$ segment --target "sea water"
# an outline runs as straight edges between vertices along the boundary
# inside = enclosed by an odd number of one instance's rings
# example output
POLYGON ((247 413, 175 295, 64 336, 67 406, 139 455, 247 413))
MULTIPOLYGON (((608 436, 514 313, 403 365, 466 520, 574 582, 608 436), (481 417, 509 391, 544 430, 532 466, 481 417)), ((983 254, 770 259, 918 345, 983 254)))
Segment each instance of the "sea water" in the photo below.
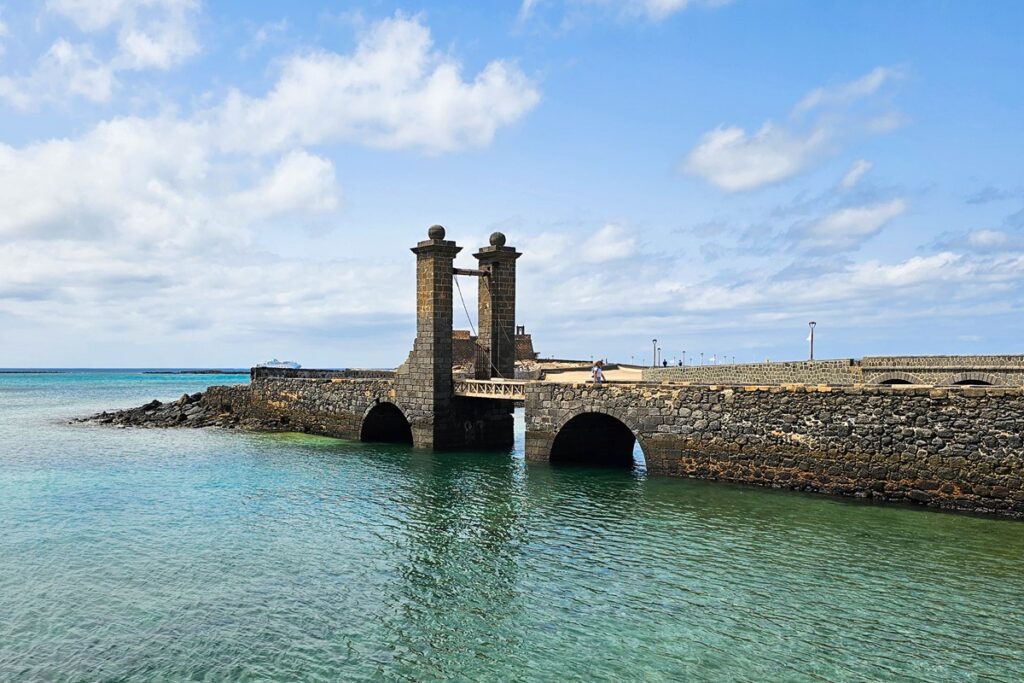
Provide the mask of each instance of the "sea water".
POLYGON ((522 415, 517 415, 517 444, 513 452, 441 453, 299 435, 182 429, 123 429, 68 423, 75 416, 248 380, 240 376, 153 375, 115 371, 0 375, 0 681, 353 681, 357 680, 592 681, 602 680, 845 681, 1024 681, 1024 523, 625 472, 526 464, 522 456, 522 415))

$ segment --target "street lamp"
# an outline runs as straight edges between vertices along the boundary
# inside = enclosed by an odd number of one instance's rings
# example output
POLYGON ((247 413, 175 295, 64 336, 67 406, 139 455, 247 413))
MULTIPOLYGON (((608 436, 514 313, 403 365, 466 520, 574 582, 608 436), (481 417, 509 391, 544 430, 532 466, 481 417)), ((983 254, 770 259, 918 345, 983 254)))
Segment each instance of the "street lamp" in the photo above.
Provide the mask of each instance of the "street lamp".
POLYGON ((652 367, 656 367, 657 363, 657 338, 652 339, 652 367))
POLYGON ((657 350, 656 366, 660 366, 661 364, 661 347, 658 347, 657 350))
POLYGON ((814 361, 814 335, 816 324, 815 320, 808 323, 809 327, 809 335, 808 340, 810 345, 810 349, 809 360, 814 361))
POLYGON ((702 352, 700 352, 700 365, 703 366, 704 364, 704 353, 702 352))
POLYGON ((682 366, 685 367, 686 365, 686 350, 682 350, 682 366))

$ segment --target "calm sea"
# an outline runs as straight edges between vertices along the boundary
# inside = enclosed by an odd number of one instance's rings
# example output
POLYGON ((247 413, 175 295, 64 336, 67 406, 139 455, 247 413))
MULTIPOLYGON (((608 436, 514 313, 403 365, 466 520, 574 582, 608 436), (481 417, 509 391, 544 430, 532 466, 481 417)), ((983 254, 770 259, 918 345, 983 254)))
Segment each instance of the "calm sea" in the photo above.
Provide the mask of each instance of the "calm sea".
POLYGON ((61 374, 0 375, 0 681, 352 681, 356 680, 589 681, 607 680, 684 681, 1024 681, 1024 523, 625 473, 526 465, 522 458, 521 419, 515 452, 441 454, 297 435, 265 435, 206 430, 125 430, 66 424, 71 417, 201 390, 210 383, 247 382, 247 376, 144 375, 139 372, 78 372, 61 374))

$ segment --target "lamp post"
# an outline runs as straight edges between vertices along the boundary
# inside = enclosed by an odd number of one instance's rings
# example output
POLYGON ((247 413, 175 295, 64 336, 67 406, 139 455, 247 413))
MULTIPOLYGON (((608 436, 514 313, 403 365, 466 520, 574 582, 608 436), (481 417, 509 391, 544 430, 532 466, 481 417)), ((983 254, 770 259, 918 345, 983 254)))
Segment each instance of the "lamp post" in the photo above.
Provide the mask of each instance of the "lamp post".
POLYGON ((809 360, 814 361, 814 335, 815 331, 816 323, 815 321, 809 321, 809 329, 810 331, 808 339, 810 346, 809 360))
POLYGON ((657 338, 652 339, 652 367, 656 367, 657 363, 657 338))
POLYGON ((657 350, 656 366, 660 366, 661 364, 661 347, 658 347, 657 350))
POLYGON ((702 352, 700 352, 700 365, 703 366, 704 364, 704 353, 702 352))
POLYGON ((686 365, 686 350, 682 350, 682 364, 684 368, 686 365))

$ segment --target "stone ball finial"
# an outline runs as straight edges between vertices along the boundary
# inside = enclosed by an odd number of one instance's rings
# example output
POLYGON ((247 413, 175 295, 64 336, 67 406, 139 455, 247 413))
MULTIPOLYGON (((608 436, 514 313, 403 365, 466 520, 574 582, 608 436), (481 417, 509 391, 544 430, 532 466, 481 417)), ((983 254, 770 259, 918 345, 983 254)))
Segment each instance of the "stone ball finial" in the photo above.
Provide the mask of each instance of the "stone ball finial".
POLYGON ((444 227, 440 225, 435 224, 429 228, 427 233, 430 240, 442 240, 445 238, 446 232, 444 227))
POLYGON ((506 238, 504 234, 500 232, 495 232, 490 235, 489 242, 491 246, 500 247, 505 246, 506 242, 506 238))

